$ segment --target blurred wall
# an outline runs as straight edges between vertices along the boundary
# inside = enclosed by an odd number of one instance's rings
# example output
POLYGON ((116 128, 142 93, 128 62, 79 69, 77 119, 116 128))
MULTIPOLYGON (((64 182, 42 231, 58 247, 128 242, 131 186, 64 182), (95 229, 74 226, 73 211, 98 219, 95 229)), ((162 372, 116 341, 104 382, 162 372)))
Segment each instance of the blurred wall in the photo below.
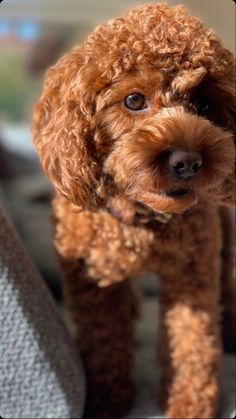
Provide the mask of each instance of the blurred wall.
POLYGON ((232 0, 183 0, 175 1, 170 2, 173 4, 177 4, 181 3, 187 6, 191 10, 193 14, 202 18, 206 26, 208 26, 215 29, 217 33, 221 36, 225 44, 231 51, 235 52, 235 2, 232 0))
MULTIPOLYGON (((5 0, 0 6, 0 19, 8 17, 12 19, 37 19, 44 22, 51 23, 70 24, 84 24, 89 30, 96 24, 104 22, 108 18, 113 17, 118 15, 124 11, 138 5, 152 2, 143 0, 121 0, 117 1, 107 0, 5 0)), ((174 5, 181 3, 186 5, 194 14, 202 17, 206 25, 215 29, 224 40, 227 47, 235 52, 235 5, 233 0, 166 0, 167 3, 174 5)))

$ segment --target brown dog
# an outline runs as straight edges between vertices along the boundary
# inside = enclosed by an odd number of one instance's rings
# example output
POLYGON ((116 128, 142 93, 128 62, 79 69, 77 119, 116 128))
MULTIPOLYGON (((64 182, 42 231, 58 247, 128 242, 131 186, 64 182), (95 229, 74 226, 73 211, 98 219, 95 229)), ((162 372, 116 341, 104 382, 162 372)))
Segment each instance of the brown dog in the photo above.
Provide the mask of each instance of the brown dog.
POLYGON ((233 114, 234 94, 232 54, 222 46, 220 39, 210 29, 205 29, 199 19, 191 17, 183 6, 172 8, 163 3, 139 8, 96 29, 82 46, 75 48, 48 71, 43 95, 36 109, 33 126, 34 139, 44 169, 58 190, 54 201, 55 233, 55 244, 66 274, 65 289, 67 300, 78 328, 78 339, 87 374, 88 393, 85 416, 93 418, 117 418, 124 414, 133 395, 131 379, 133 324, 135 303, 130 280, 149 271, 158 272, 162 280, 161 343, 160 351, 162 371, 161 399, 168 418, 215 418, 219 394, 218 376, 221 353, 220 325, 220 285, 222 237, 219 204, 234 205, 235 192, 233 132, 235 128, 233 114))

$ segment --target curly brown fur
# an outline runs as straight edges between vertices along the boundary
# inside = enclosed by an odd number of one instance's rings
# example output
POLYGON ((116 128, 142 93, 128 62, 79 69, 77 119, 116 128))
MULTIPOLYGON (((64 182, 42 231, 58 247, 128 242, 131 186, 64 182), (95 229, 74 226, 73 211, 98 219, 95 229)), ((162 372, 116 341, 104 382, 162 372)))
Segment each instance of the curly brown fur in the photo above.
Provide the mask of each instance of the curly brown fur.
POLYGON ((121 417, 132 399, 133 388, 129 375, 132 363, 132 343, 135 297, 131 287, 131 279, 150 271, 158 272, 162 279, 162 307, 160 359, 163 370, 160 398, 169 418, 215 418, 218 401, 218 376, 221 353, 220 328, 220 283, 222 236, 218 204, 233 205, 235 193, 234 142, 234 90, 233 57, 213 31, 205 28, 199 19, 191 17, 183 6, 172 8, 165 4, 151 5, 137 9, 96 29, 81 46, 75 48, 48 71, 43 94, 36 108, 33 126, 34 139, 43 167, 57 190, 53 208, 55 223, 55 244, 66 274, 65 294, 78 330, 78 340, 84 359, 88 380, 88 394, 85 415, 92 418, 121 417), (187 180, 178 177, 170 171, 169 159, 172 152, 179 149, 201 154, 203 163, 197 175, 187 180), (145 97, 145 108, 137 112, 125 107, 124 97, 132 93, 139 93, 145 97), (171 211, 172 216, 159 215, 171 211), (201 105, 207 97, 207 106, 201 105))

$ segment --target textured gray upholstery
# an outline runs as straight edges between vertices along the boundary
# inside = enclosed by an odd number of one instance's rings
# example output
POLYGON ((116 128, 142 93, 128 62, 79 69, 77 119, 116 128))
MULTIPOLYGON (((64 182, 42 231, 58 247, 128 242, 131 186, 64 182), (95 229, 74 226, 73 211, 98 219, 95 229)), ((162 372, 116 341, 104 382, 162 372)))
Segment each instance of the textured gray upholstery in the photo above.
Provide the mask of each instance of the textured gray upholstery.
POLYGON ((0 415, 4 418, 82 418, 84 399, 84 377, 80 361, 58 311, 50 295, 43 282, 39 277, 21 245, 8 219, 0 208, 0 415))

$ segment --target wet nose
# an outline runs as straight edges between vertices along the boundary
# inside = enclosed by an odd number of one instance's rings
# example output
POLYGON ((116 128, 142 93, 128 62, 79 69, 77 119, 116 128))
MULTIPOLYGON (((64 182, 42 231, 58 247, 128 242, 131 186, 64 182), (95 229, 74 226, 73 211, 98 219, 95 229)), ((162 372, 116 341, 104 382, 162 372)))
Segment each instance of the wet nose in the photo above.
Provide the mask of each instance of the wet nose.
POLYGON ((179 150, 173 150, 169 155, 168 163, 170 171, 181 179, 186 180, 196 175, 201 167, 203 162, 201 154, 198 152, 191 152, 178 149, 179 150))

